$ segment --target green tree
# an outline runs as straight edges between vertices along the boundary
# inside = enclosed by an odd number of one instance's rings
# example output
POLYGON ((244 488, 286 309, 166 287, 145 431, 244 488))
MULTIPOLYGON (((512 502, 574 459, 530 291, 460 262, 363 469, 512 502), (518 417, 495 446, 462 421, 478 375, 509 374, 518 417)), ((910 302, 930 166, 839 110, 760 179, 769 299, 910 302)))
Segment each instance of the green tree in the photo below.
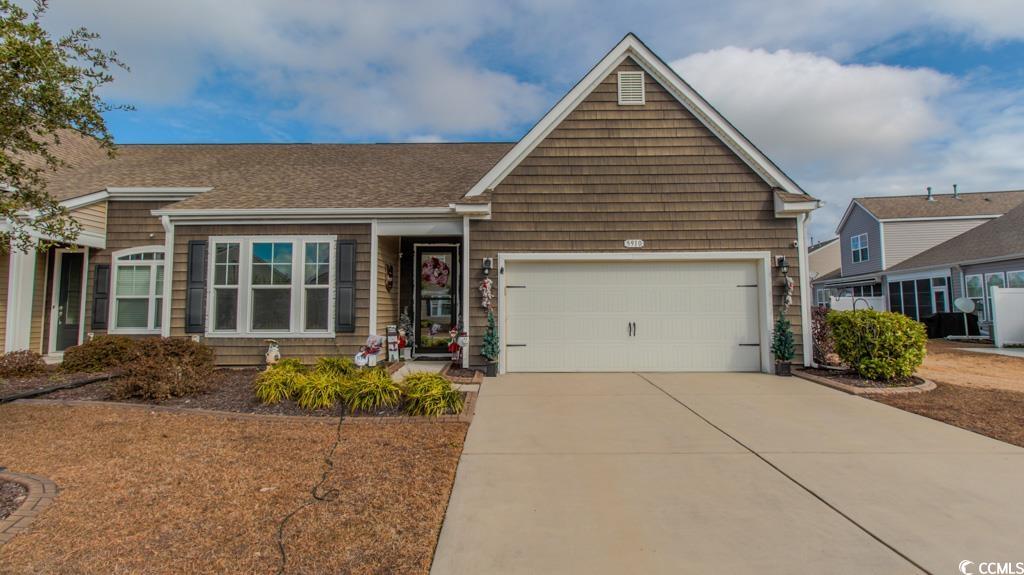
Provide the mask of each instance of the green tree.
POLYGON ((483 339, 481 350, 481 354, 492 363, 497 362, 500 353, 500 349, 499 345, 500 341, 496 328, 494 315, 492 311, 488 311, 487 319, 488 323, 483 339))
POLYGON ((791 361, 795 354, 795 341, 790 322, 780 311, 778 319, 775 324, 771 349, 776 361, 783 362, 787 362, 791 361))
POLYGON ((12 245, 21 249, 35 246, 34 234, 69 242, 77 238, 79 226, 46 191, 45 173, 68 165, 61 157, 58 149, 64 138, 83 137, 92 140, 109 154, 114 155, 114 143, 101 114, 111 110, 132 108, 107 104, 98 95, 99 88, 113 81, 112 68, 127 69, 114 52, 101 50, 91 45, 100 36, 81 27, 55 39, 42 26, 40 21, 47 8, 45 0, 38 0, 30 13, 9 0, 0 0, 0 154, 0 221, 13 224, 0 230, 0 253, 12 245))

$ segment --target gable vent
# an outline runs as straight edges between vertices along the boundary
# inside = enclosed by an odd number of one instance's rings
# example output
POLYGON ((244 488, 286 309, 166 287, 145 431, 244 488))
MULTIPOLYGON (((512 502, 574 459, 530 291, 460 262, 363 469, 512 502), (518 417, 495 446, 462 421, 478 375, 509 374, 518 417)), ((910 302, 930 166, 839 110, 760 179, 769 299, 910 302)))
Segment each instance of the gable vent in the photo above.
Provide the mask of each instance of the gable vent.
POLYGON ((645 91, 644 72, 640 71, 618 72, 618 105, 641 105, 645 104, 645 91))

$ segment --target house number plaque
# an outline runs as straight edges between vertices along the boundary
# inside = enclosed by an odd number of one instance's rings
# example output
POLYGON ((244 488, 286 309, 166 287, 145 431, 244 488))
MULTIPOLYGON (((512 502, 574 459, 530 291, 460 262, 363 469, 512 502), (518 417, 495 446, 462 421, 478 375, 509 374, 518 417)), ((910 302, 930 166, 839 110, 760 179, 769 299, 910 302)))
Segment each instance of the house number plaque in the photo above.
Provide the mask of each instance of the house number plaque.
POLYGON ((644 245, 644 240, 640 239, 626 239, 624 242, 624 248, 643 248, 645 244, 644 245))

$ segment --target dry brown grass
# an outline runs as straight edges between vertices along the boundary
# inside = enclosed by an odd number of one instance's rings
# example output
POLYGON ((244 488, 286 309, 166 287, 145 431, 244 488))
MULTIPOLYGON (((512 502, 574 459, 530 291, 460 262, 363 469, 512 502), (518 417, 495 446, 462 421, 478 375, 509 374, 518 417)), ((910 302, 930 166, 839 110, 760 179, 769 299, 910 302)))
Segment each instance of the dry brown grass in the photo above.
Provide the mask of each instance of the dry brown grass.
POLYGON ((940 382, 969 387, 1024 392, 1024 359, 999 355, 964 351, 963 347, 983 347, 978 344, 959 343, 942 340, 931 340, 928 344, 928 353, 923 365, 917 370, 917 375, 940 382))
MULTIPOLYGON (((333 440, 336 426, 325 423, 246 420, 111 407, 26 405, 17 403, 0 406, 0 461, 14 471, 43 475, 54 480, 62 491, 54 504, 25 532, 0 549, 0 573, 274 573, 280 564, 275 539, 278 520, 308 499, 310 488, 320 476, 323 455, 333 440)), ((339 500, 312 505, 294 516, 286 532, 289 573, 357 572, 422 573, 428 570, 467 426, 463 424, 358 424, 344 425, 333 476, 326 486, 340 489, 339 500)))

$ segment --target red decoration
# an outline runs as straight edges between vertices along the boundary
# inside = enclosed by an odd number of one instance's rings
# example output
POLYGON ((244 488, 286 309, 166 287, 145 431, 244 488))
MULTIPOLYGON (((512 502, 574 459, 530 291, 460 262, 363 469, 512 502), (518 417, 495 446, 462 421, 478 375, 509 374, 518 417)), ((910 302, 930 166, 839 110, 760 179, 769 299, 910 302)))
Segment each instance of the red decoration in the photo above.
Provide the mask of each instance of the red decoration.
POLYGON ((442 288, 447 287, 449 281, 450 271, 450 266, 439 258, 435 257, 431 257, 421 265, 421 280, 426 283, 442 288))

